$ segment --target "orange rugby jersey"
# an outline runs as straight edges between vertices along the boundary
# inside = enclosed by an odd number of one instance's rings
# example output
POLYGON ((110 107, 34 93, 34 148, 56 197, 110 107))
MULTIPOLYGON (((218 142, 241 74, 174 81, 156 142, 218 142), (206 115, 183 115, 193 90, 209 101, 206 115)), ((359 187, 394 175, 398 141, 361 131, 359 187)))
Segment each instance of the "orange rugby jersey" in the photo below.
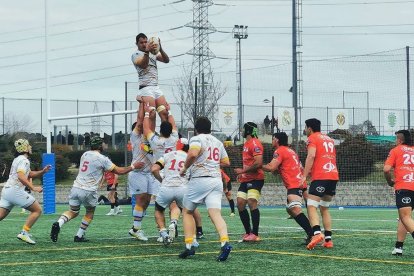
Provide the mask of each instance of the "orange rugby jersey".
POLYGON ((107 185, 112 185, 114 184, 115 174, 113 172, 107 171, 104 173, 104 177, 106 181, 109 184, 107 185))
POLYGON ((228 184, 230 181, 231 180, 229 176, 224 172, 225 171, 221 169, 221 173, 223 180, 224 178, 225 184, 228 184))
POLYGON ((397 190, 405 189, 414 191, 414 148, 406 145, 399 145, 391 150, 385 163, 386 165, 390 165, 394 168, 394 172, 395 184, 394 189, 397 190))
MULTIPOLYGON (((300 162, 299 158, 295 151, 286 146, 280 146, 274 153, 273 158, 277 160, 280 164, 278 169, 283 181, 286 188, 289 189, 299 188, 301 184, 301 180, 303 176, 303 169, 300 162)), ((306 183, 301 187, 306 189, 306 183)))
MULTIPOLYGON (((243 161, 243 168, 250 167, 254 162, 254 157, 258 155, 263 155, 263 147, 260 141, 256 138, 253 138, 245 142, 243 149, 243 155, 242 153, 243 161)), ((242 182, 247 182, 255 180, 264 180, 264 173, 262 169, 261 168, 254 172, 244 173, 239 176, 239 182, 244 183, 242 182)))
POLYGON ((317 180, 339 180, 339 177, 336 162, 336 151, 333 139, 330 138, 330 137, 319 132, 316 132, 309 136, 307 143, 308 148, 312 147, 316 148, 316 152, 314 162, 311 171, 311 175, 312 181, 317 180))

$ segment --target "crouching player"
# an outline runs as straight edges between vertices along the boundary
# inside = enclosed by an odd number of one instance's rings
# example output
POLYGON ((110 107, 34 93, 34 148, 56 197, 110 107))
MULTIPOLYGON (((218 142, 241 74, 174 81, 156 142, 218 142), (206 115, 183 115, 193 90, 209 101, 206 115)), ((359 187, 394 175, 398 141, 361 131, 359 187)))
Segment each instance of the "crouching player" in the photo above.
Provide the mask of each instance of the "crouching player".
POLYGON ((74 237, 74 242, 84 242, 88 241, 85 237, 85 233, 93 218, 96 206, 98 203, 98 195, 97 191, 100 183, 103 181, 104 171, 112 171, 117 174, 126 174, 143 166, 143 162, 134 162, 130 167, 118 167, 110 161, 110 159, 102 154, 103 148, 103 140, 99 137, 93 137, 90 142, 91 149, 83 154, 80 161, 80 167, 78 175, 70 192, 69 199, 70 210, 63 213, 58 220, 52 224, 50 236, 53 242, 57 242, 59 233, 62 226, 67 222, 75 218, 79 215, 80 207, 82 204, 86 209, 86 213, 82 220, 80 227, 77 233, 74 237))
POLYGON ((311 225, 308 219, 302 211, 301 207, 302 205, 303 187, 301 182, 302 178, 302 172, 303 168, 295 151, 288 147, 288 136, 283 132, 273 134, 272 140, 272 144, 276 149, 274 153, 272 161, 261 168, 265 171, 272 172, 279 170, 281 176, 284 184, 287 190, 287 207, 286 209, 289 215, 293 217, 298 224, 303 228, 307 235, 309 241, 313 234, 311 225))

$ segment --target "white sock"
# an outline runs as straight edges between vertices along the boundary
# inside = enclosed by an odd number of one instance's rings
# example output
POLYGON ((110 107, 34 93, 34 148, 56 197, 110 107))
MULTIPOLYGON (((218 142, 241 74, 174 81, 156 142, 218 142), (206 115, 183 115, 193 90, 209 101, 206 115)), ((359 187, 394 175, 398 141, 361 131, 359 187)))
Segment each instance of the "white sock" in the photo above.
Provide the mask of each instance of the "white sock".
POLYGON ((62 227, 65 222, 65 220, 61 218, 58 219, 59 227, 62 227))
POLYGON ((77 235, 79 238, 83 237, 83 236, 85 232, 85 230, 81 228, 79 228, 77 234, 77 235))

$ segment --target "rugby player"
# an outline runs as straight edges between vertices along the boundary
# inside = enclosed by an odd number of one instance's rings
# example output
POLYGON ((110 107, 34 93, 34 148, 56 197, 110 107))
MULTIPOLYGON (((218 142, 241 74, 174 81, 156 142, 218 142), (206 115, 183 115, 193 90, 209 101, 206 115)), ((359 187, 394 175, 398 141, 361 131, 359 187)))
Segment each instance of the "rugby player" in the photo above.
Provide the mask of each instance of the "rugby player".
POLYGON ((104 177, 107 183, 108 198, 111 204, 111 208, 110 211, 105 215, 111 216, 116 215, 122 213, 122 209, 119 207, 118 198, 117 188, 118 184, 118 175, 116 174, 111 171, 106 171, 105 170, 104 177))
POLYGON ((232 195, 231 191, 232 189, 231 180, 229 176, 225 173, 223 169, 221 169, 221 173, 223 184, 223 191, 229 203, 230 209, 231 210, 230 217, 234 217, 235 215, 235 206, 233 198, 232 200, 232 195))

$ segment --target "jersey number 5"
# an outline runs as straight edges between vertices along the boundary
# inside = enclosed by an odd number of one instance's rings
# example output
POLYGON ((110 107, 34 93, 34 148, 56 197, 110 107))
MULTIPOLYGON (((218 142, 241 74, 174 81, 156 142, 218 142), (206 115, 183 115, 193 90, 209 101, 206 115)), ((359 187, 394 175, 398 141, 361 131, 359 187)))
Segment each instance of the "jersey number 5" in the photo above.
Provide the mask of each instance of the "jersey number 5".
POLYGON ((81 168, 81 171, 84 172, 88 169, 88 166, 89 162, 88 161, 84 161, 81 168))

